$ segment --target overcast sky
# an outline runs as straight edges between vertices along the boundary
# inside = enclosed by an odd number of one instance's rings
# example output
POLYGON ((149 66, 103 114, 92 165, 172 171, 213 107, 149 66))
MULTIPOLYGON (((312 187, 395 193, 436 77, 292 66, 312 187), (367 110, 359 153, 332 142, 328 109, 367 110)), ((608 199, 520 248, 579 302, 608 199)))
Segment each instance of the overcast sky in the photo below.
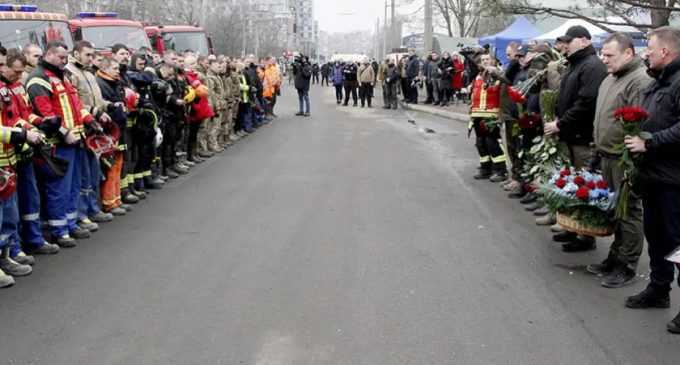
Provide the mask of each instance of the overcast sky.
MULTIPOLYGON (((314 0, 314 5, 315 17, 319 22, 320 29, 329 33, 342 32, 347 32, 359 30, 374 31, 377 17, 381 18, 381 24, 385 9, 385 0, 314 0)), ((398 14, 409 14, 419 9, 423 4, 425 0, 413 0, 413 5, 396 6, 398 14)), ((548 6, 558 6, 567 3, 570 5, 583 4, 584 0, 544 0, 540 1, 536 0, 531 0, 535 3, 541 3, 548 6)), ((406 3, 406 0, 396 0, 397 4, 406 3)))
MULTIPOLYGON (((347 32, 359 30, 374 30, 377 17, 380 17, 381 23, 384 16, 384 10, 385 0, 314 0, 315 19, 319 21, 319 26, 321 30, 331 33, 338 32, 347 32)), ((413 6, 396 7, 400 13, 407 13, 413 6)), ((417 0, 415 2, 422 5, 423 1, 417 0)), ((405 1, 396 0, 398 4, 405 1)))

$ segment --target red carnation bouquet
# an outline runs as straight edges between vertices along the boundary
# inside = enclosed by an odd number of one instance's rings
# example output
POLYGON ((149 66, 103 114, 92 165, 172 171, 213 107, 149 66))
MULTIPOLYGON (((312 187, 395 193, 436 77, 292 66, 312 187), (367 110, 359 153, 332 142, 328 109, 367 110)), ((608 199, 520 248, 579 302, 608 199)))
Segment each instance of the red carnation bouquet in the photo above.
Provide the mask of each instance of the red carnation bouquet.
MULTIPOLYGON (((616 218, 621 219, 627 216, 629 211, 628 204, 633 185, 639 175, 635 165, 636 161, 639 157, 633 154, 622 143, 616 146, 621 153, 619 164, 624 170, 623 184, 619 187, 616 210, 616 218)), ((644 139, 645 132, 642 131, 642 123, 648 118, 648 114, 642 107, 634 106, 626 106, 618 109, 614 112, 614 116, 618 123, 621 123, 626 136, 637 136, 644 139)))

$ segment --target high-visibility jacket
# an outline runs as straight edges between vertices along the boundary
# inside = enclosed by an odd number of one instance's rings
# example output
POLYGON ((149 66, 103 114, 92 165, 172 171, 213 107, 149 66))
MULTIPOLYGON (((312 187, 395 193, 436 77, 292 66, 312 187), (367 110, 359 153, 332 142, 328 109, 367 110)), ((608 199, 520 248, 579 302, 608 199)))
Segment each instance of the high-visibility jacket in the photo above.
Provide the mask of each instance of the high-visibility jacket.
POLYGON ((41 122, 42 118, 35 114, 31 105, 28 94, 25 87, 21 82, 18 81, 10 84, 8 86, 11 91, 13 100, 19 110, 21 117, 18 124, 25 129, 32 129, 41 122))
POLYGON ((245 103, 249 103, 250 86, 248 84, 245 75, 241 74, 239 79, 240 83, 241 98, 241 102, 245 103))
POLYGON ((22 119, 21 111, 8 85, 0 81, 0 101, 2 104, 0 115, 0 168, 10 167, 16 165, 15 143, 22 142, 25 138, 25 133, 21 125, 29 123, 22 119), (19 134, 24 137, 18 139, 16 135, 13 140, 13 134, 19 134))
POLYGON ((94 118, 82 105, 77 91, 64 76, 64 71, 55 66, 48 63, 43 60, 29 77, 26 86, 31 104, 35 113, 43 119, 36 127, 46 132, 49 137, 54 137, 57 133, 64 136, 71 130, 75 132, 77 139, 84 133, 84 125, 93 122, 94 118))
POLYGON ((267 98, 272 98, 279 88, 281 84, 281 80, 277 65, 268 65, 264 72, 264 87, 263 96, 267 98))

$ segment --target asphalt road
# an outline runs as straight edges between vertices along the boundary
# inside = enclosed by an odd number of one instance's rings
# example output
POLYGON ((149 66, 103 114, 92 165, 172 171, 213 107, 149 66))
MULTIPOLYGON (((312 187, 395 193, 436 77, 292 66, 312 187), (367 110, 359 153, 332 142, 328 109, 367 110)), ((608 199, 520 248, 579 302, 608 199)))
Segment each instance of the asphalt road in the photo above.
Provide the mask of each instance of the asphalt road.
MULTIPOLYGON (((279 119, 239 144, 156 193, 129 215, 104 226, 93 238, 55 256, 40 257, 34 273, 0 294, 0 364, 358 364, 363 365, 426 364, 679 364, 680 337, 667 334, 664 327, 680 307, 680 295, 674 290, 672 310, 633 311, 623 308, 623 298, 645 287, 645 278, 632 287, 615 290, 600 288, 598 279, 584 273, 583 265, 603 259, 608 241, 601 241, 597 253, 563 254, 545 229, 533 225, 533 219, 491 183, 471 180, 477 164, 472 140, 467 139, 465 124, 422 114, 335 106, 333 90, 313 87, 312 118, 293 117, 298 101, 289 90, 278 106, 279 119)), ((639 271, 647 274, 646 258, 639 271)))

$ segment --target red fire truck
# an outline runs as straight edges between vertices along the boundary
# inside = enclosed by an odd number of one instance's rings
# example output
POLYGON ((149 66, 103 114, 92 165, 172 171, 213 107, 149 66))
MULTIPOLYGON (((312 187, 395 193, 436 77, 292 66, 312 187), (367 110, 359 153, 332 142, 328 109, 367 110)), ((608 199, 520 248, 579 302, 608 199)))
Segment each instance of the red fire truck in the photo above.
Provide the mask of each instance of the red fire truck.
POLYGON ((146 33, 152 44, 155 51, 162 55, 166 49, 172 49, 181 52, 187 50, 191 50, 202 55, 214 54, 211 37, 208 36, 203 28, 189 25, 154 25, 145 27, 146 33))
POLYGON ((34 5, 24 5, 0 4, 0 41, 5 48, 21 48, 28 44, 36 44, 44 48, 49 41, 61 41, 71 49, 73 45, 73 41, 69 30, 67 17, 63 14, 53 13, 38 12, 38 7, 34 5))
POLYGON ((117 43, 121 43, 127 46, 133 50, 138 50, 143 47, 151 49, 151 45, 142 25, 140 22, 118 18, 118 14, 114 12, 80 12, 76 18, 69 21, 70 27, 75 41, 86 40, 92 43, 96 49, 107 50, 117 43))

